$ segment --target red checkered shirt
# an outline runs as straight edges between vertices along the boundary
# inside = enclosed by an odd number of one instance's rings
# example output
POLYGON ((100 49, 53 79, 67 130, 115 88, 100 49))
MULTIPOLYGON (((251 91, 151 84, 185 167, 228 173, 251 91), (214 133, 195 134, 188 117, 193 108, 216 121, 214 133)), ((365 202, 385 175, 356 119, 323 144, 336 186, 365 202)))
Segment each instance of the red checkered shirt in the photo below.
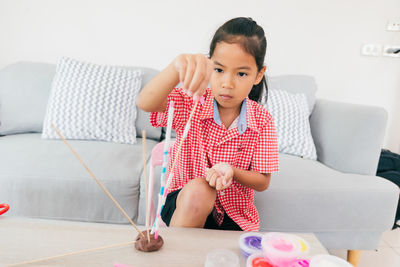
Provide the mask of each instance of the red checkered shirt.
MULTIPOLYGON (((270 173, 278 171, 278 148, 276 132, 273 119, 268 111, 257 103, 247 98, 245 108, 242 107, 239 118, 238 127, 227 130, 220 121, 218 111, 215 114, 216 104, 209 88, 204 95, 205 101, 198 105, 191 122, 190 129, 182 147, 173 179, 167 191, 169 193, 181 188, 189 181, 197 177, 205 177, 206 168, 210 168, 217 163, 225 162, 239 169, 254 171, 261 173, 270 173), (245 121, 244 128, 241 123, 243 116, 245 121)), ((217 191, 214 214, 217 224, 221 224, 225 213, 245 231, 259 231, 259 216, 254 203, 254 193, 252 189, 234 181, 230 187, 222 191, 217 191)), ((151 124, 156 127, 165 127, 167 123, 167 117, 170 101, 174 101, 174 113, 172 128, 176 130, 177 139, 171 153, 169 167, 171 167, 186 124, 194 104, 192 98, 186 95, 181 88, 176 88, 169 94, 166 112, 153 112, 150 116, 151 124)))

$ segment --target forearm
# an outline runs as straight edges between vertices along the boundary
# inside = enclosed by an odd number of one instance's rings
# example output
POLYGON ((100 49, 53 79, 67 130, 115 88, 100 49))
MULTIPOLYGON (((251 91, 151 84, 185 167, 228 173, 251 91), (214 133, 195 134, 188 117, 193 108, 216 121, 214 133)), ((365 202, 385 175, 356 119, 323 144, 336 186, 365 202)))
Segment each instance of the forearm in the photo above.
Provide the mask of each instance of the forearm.
POLYGON ((145 86, 138 95, 137 106, 141 109, 147 112, 164 112, 167 106, 167 98, 169 94, 172 90, 179 82, 179 75, 172 63, 162 71, 145 86))
POLYGON ((258 172, 254 171, 248 171, 236 168, 237 167, 232 167, 233 169, 234 175, 233 173, 233 178, 236 182, 260 192, 265 190, 268 188, 270 181, 271 174, 262 174, 258 172))

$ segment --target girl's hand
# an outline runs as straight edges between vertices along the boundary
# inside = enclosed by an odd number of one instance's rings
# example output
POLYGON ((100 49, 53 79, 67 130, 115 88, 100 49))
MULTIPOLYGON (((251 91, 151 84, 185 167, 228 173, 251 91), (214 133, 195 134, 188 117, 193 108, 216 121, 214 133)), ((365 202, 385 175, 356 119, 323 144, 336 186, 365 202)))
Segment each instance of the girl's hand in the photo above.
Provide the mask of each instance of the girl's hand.
POLYGON ((208 170, 207 169, 206 175, 206 179, 209 183, 209 185, 217 190, 223 190, 227 188, 232 184, 233 178, 233 168, 227 163, 218 163, 208 170))
POLYGON ((179 74, 179 79, 183 87, 187 92, 188 96, 193 96, 194 100, 197 101, 199 97, 203 95, 209 83, 210 78, 213 70, 213 66, 211 60, 202 54, 181 54, 174 59, 173 64, 176 70, 179 74))

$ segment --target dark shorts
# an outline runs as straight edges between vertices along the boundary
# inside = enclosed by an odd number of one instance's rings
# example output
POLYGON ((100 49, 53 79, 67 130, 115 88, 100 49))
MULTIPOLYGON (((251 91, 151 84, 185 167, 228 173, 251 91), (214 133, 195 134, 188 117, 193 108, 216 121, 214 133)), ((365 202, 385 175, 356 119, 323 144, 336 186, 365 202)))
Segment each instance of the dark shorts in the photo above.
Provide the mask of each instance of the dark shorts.
MULTIPOLYGON (((239 225, 237 225, 226 213, 224 216, 224 220, 220 227, 214 220, 212 212, 208 215, 204 227, 206 229, 230 230, 242 231, 242 230, 239 225)), ((168 227, 169 226, 171 219, 176 208, 176 200, 181 189, 172 192, 167 195, 166 201, 163 209, 161 213, 161 217, 168 227)))

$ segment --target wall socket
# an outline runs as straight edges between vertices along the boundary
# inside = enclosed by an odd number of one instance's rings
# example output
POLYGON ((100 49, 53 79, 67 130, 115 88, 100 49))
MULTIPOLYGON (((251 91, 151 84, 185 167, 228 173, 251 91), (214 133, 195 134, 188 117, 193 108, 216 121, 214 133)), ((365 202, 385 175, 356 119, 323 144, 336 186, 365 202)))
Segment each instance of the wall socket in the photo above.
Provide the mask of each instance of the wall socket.
POLYGON ((389 31, 400 31, 400 19, 395 19, 397 20, 389 20, 386 28, 389 31))
POLYGON ((383 56, 394 57, 400 57, 400 45, 385 45, 383 48, 382 54, 383 56))
POLYGON ((382 45, 372 44, 363 44, 361 48, 361 55, 370 56, 381 56, 382 54, 382 45))

